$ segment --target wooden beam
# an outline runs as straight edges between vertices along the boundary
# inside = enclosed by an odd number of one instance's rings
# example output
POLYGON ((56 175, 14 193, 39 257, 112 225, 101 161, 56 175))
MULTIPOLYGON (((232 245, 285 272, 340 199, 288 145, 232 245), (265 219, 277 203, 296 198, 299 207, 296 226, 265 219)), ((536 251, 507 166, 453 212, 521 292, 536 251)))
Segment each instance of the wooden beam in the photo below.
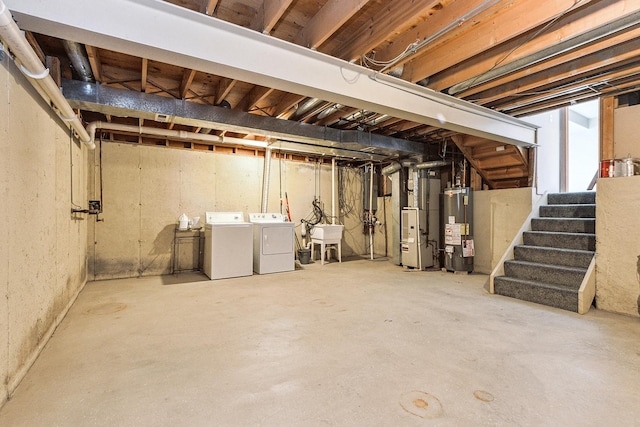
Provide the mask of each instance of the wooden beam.
POLYGON ((613 159, 615 155, 614 144, 614 111, 616 107, 616 98, 612 96, 602 97, 600 101, 600 160, 613 159))
MULTIPOLYGON (((444 1, 434 7, 430 13, 424 19, 413 27, 401 33, 385 46, 375 48, 376 59, 382 61, 388 61, 403 53, 410 44, 419 43, 441 32, 443 33, 429 43, 430 47, 450 41, 456 38, 462 31, 467 31, 467 27, 476 25, 480 19, 496 12, 497 8, 488 10, 471 20, 461 20, 469 11, 481 6, 487 0, 466 0, 462 1, 444 1), (452 23, 459 23, 455 28, 450 28, 452 23)), ((397 62, 396 67, 409 59, 397 62)), ((505 7, 501 3, 500 7, 505 7)))
POLYGON ((95 47, 90 45, 85 45, 85 47, 91 68, 92 73, 96 82, 101 83, 102 81, 102 66, 100 58, 99 50, 95 47))
POLYGON ((141 71, 141 92, 147 92, 147 88, 148 68, 148 59, 146 58, 142 58, 141 71))
POLYGON ((485 182, 489 185, 490 188, 494 188, 494 182, 487 178, 485 171, 478 167, 477 163, 472 157, 471 150, 465 147, 465 140, 466 136, 461 134, 457 134, 452 136, 451 138, 454 143, 462 153, 469 162, 472 167, 476 169, 485 182))
MULTIPOLYGON (((489 19, 468 27, 464 33, 459 34, 454 43, 441 44, 434 47, 424 49, 404 66, 403 78, 412 82, 416 82, 433 75, 476 55, 482 54, 489 49, 514 38, 550 21, 559 14, 564 13, 576 4, 575 0, 558 0, 547 4, 543 7, 534 7, 528 2, 520 2, 512 0, 503 6, 489 19)), ((590 0, 585 0, 582 4, 586 4, 590 0)))
POLYGON ((349 38, 329 54, 349 61, 356 60, 363 54, 368 52, 396 34, 406 31, 421 20, 440 4, 440 0, 417 0, 409 2, 405 0, 392 0, 379 14, 366 22, 358 29, 354 30, 349 38))
POLYGON ((60 61, 58 57, 52 56, 47 56, 45 60, 45 65, 49 70, 49 74, 59 88, 61 85, 61 72, 60 61))
POLYGON ((201 12, 206 14, 210 16, 213 16, 217 7, 219 0, 203 0, 203 5, 201 9, 201 12))
POLYGON ((42 63, 45 64, 46 60, 46 56, 44 52, 43 52, 36 39, 32 32, 28 31, 25 31, 25 37, 31 46, 42 63))
MULTIPOLYGON (((491 49, 485 50, 482 54, 448 68, 440 73, 432 75, 429 79, 429 87, 435 90, 441 91, 458 83, 475 77, 499 65, 504 65, 533 54, 545 48, 556 45, 559 41, 566 40, 584 33, 586 29, 599 27, 619 18, 624 15, 634 11, 629 9, 637 9, 636 3, 623 0, 601 0, 588 3, 579 9, 561 18, 548 30, 539 34, 527 44, 523 41, 535 34, 535 30, 531 32, 510 40, 491 49)), ((529 71, 528 66, 523 72, 529 71)))
POLYGON ((243 97, 236 107, 238 110, 247 112, 254 108, 259 102, 270 94, 274 91, 274 89, 256 85, 243 97))
POLYGON ((264 0, 261 5, 249 26, 249 28, 259 31, 265 34, 269 34, 282 17, 293 1, 294 0, 264 0))
POLYGON ((294 42, 301 45, 312 49, 316 49, 332 35, 346 22, 371 0, 329 0, 314 16, 303 28, 297 36, 294 42))
MULTIPOLYGON (((541 76, 548 75, 550 70, 566 70, 581 62, 583 70, 595 70, 609 66, 614 66, 620 62, 636 58, 626 54, 625 50, 633 47, 632 41, 640 38, 640 29, 636 29, 599 42, 591 44, 582 49, 578 49, 555 58, 532 65, 520 71, 493 80, 460 93, 455 96, 469 99, 472 95, 483 105, 504 97, 507 94, 514 94, 531 90, 513 82, 521 82, 523 78, 530 82, 534 81, 534 76, 541 76), (612 50, 621 44, 628 47, 622 49, 612 50), (588 59, 592 60, 591 67, 587 69, 588 59), (601 63, 602 58, 609 59, 601 63)), ((557 86, 561 83, 554 78, 549 80, 557 86)), ((535 82, 532 87, 536 87, 535 82)))
POLYGON ((236 84, 238 80, 227 78, 221 78, 221 79, 216 91, 215 101, 215 105, 219 105, 227 96, 232 89, 236 84))
POLYGON ((269 109, 272 117, 280 117, 284 113, 291 110, 295 105, 303 101, 307 97, 296 94, 290 93, 283 93, 279 101, 274 106, 269 109))
POLYGON ((179 96, 181 99, 185 99, 188 92, 195 76, 197 71, 192 69, 184 69, 183 74, 179 90, 179 96))

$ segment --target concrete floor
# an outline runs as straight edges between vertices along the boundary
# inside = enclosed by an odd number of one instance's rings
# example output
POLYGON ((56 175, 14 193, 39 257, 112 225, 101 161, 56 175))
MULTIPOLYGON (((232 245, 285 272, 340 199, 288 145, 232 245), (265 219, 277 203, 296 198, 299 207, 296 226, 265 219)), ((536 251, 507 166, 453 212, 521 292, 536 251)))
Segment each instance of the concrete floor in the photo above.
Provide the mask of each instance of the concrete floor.
POLYGON ((197 273, 89 283, 10 401, 0 411, 0 426, 223 426, 425 425, 640 425, 640 320, 592 310, 585 316, 488 294, 485 288, 488 276, 402 270, 386 261, 354 260, 322 266, 314 263, 294 272, 208 282, 197 273))

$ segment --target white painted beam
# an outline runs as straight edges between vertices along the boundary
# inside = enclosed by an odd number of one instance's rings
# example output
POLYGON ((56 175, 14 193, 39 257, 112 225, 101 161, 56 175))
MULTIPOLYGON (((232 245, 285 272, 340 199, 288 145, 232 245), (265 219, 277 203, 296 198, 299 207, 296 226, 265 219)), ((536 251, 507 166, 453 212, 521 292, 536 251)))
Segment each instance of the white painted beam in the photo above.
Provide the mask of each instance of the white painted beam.
POLYGON ((532 125, 498 112, 383 74, 378 75, 360 66, 159 0, 127 0, 91 1, 61 0, 4 0, 22 29, 36 32, 226 77, 321 99, 446 129, 487 138, 504 143, 523 146, 536 144, 536 128, 532 125))

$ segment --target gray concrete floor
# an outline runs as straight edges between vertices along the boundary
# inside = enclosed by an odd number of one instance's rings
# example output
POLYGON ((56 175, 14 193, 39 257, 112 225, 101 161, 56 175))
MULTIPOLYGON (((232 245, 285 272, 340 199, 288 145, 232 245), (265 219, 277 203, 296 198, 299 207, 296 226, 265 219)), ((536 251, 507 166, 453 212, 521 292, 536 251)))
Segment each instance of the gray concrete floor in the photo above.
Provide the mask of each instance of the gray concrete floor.
POLYGON ((317 262, 294 272, 208 282, 198 274, 93 282, 88 284, 10 401, 0 411, 1 426, 215 426, 436 425, 640 425, 640 320, 592 310, 585 316, 488 294, 486 290, 487 276, 404 270, 385 261, 355 260, 321 266, 317 262))

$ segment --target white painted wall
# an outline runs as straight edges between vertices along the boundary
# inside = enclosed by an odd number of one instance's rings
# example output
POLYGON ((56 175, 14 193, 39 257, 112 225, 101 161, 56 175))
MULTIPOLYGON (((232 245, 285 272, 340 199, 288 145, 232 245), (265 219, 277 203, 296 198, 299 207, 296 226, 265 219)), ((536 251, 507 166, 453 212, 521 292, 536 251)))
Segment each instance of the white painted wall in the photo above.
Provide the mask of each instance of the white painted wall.
POLYGON ((614 158, 623 158, 630 157, 640 158, 640 142, 639 138, 640 132, 640 105, 631 106, 618 108, 614 110, 614 158))
POLYGON ((599 170, 599 100, 595 100, 569 107, 568 144, 568 156, 567 163, 568 173, 567 192, 574 192, 586 191, 594 177, 599 170))
POLYGON ((11 394, 54 330, 86 281, 87 217, 83 215, 72 217, 71 202, 87 207, 86 182, 86 149, 71 141, 67 130, 5 54, 0 69, 0 163, 1 203, 0 214, 0 297, 0 404, 11 394))
POLYGON ((480 191, 474 192, 474 232, 473 230, 475 248, 474 271, 479 273, 490 274, 499 261, 526 219, 530 213, 533 205, 538 199, 534 188, 528 187, 526 188, 480 191))
POLYGON ((522 118, 528 122, 540 126, 538 130, 538 146, 536 153, 536 163, 535 180, 539 193, 550 192, 559 192, 560 188, 560 153, 559 149, 560 133, 560 115, 558 110, 556 110, 522 118))

